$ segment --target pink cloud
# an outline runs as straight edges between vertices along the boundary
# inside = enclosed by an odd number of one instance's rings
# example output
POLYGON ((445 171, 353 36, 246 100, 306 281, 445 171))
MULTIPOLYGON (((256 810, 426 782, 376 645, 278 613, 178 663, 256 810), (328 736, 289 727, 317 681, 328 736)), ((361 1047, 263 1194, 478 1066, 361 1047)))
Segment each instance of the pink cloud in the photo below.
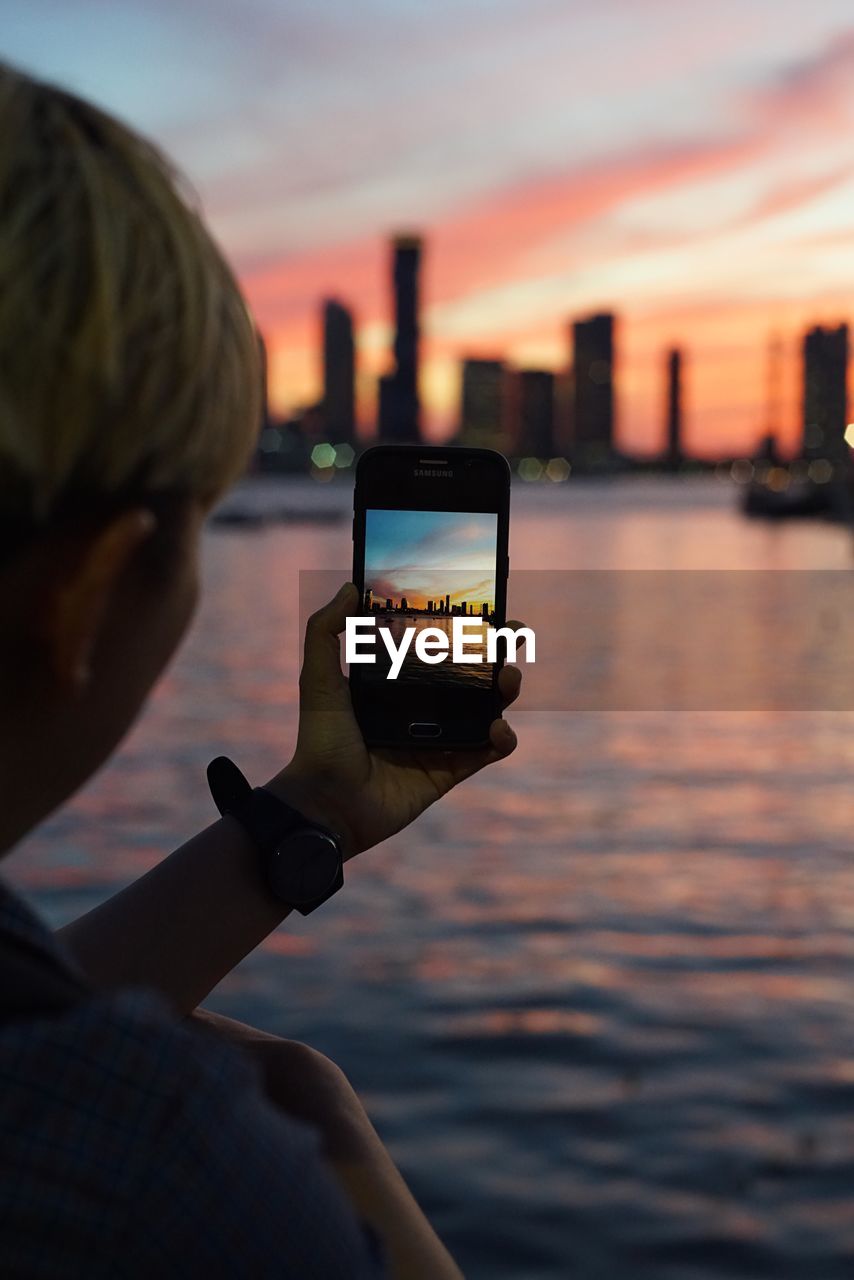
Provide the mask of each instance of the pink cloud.
MULTIPOLYGON (((636 197, 683 189, 695 183, 757 169, 764 159, 784 155, 793 132, 822 144, 851 126, 849 85, 854 69, 854 34, 848 33, 783 71, 759 88, 734 98, 742 120, 725 135, 623 150, 555 172, 510 183, 437 216, 426 228, 425 296, 428 306, 451 303, 488 288, 526 281, 530 274, 532 255, 539 252, 538 270, 567 272, 574 258, 590 267, 590 247, 573 249, 571 234, 602 221, 636 197), (549 246, 557 240, 571 247, 558 251, 549 246)), ((388 320, 388 257, 382 236, 373 235, 286 257, 245 263, 242 276, 262 324, 272 332, 275 345, 292 351, 289 367, 316 360, 318 302, 328 292, 352 301, 361 324, 388 320)), ((697 414, 702 438, 724 442, 747 434, 761 418, 763 332, 748 327, 772 323, 773 305, 759 298, 755 306, 734 303, 719 310, 731 332, 752 333, 750 359, 709 355, 696 375, 695 391, 706 407, 697 414)), ((792 176, 760 193, 749 211, 709 232, 679 233, 679 242, 713 243, 726 233, 802 207, 848 179, 849 166, 831 160, 821 173, 799 174, 796 154, 792 160, 792 176)), ((625 331, 664 335, 668 327, 691 345, 711 340, 707 309, 701 297, 678 320, 667 298, 651 298, 645 317, 627 316, 625 331)), ((621 255, 672 245, 677 237, 620 230, 610 242, 600 239, 595 251, 606 264, 621 255)), ((501 341, 509 344, 562 328, 565 317, 545 317, 537 327, 521 327, 510 313, 500 328, 501 341)), ((478 348, 477 334, 451 340, 437 330, 427 348, 427 360, 478 348)), ((653 379, 648 375, 646 418, 629 417, 627 430, 637 438, 650 435, 655 417, 653 379)), ((787 437, 795 432, 796 405, 788 407, 787 437)), ((283 382, 278 391, 281 402, 288 398, 283 382)), ((811 307, 801 308, 806 323, 811 307)))

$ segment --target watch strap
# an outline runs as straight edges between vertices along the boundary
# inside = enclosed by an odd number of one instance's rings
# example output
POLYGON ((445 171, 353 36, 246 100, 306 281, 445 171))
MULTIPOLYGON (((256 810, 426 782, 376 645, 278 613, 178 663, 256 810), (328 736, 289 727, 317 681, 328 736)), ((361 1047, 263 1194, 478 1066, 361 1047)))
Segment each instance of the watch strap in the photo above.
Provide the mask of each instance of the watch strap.
POLYGON ((334 833, 307 819, 298 811, 263 787, 252 788, 238 767, 228 757, 218 757, 208 765, 207 776, 212 795, 221 814, 231 816, 242 825, 263 858, 268 884, 275 897, 306 916, 343 886, 343 866, 339 842, 334 833), (315 853, 301 858, 302 837, 310 837, 316 842, 315 853))

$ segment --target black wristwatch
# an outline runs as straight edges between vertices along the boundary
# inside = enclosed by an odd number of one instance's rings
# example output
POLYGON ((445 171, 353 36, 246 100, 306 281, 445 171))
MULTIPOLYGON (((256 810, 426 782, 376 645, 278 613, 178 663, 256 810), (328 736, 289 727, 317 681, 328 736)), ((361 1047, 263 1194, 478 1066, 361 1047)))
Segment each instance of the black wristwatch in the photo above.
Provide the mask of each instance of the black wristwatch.
POLYGON ((234 817, 244 828, 259 851, 270 890, 279 901, 307 916, 343 886, 343 865, 340 841, 333 832, 314 823, 263 787, 253 788, 236 765, 228 757, 221 756, 213 760, 207 767, 208 785, 219 812, 234 817))

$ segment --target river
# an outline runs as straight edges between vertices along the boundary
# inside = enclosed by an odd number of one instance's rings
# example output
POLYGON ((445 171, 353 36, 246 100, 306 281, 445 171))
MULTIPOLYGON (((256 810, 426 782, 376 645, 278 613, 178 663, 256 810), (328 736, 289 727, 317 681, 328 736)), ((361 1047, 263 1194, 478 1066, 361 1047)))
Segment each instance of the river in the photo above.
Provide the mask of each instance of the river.
MULTIPOLYGON (((346 889, 308 919, 292 918, 221 985, 210 1003, 220 1010, 318 1046, 342 1064, 434 1221, 473 1280, 792 1278, 834 1280, 854 1274, 854 715, 851 710, 547 709, 520 707, 511 715, 521 742, 515 756, 462 788, 396 838, 348 865, 346 889)), ((257 780, 285 761, 295 734, 299 569, 349 568, 349 518, 337 524, 208 529, 204 544, 205 597, 191 634, 131 736, 107 768, 14 855, 8 871, 54 922, 64 921, 137 875, 213 816, 203 766, 225 749, 257 780)), ((717 480, 514 486, 511 549, 514 570, 847 570, 853 564, 850 534, 823 524, 763 525, 737 515, 733 490, 717 480)), ((283 504, 348 508, 347 488, 293 481, 274 490, 283 504)))

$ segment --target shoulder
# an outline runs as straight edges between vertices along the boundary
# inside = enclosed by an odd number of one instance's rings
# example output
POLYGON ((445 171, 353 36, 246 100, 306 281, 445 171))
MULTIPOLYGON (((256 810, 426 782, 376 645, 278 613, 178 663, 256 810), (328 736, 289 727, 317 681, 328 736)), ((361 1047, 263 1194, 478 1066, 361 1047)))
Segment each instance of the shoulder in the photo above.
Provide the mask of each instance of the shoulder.
MULTIPOLYGON (((201 1046, 155 995, 142 991, 128 991, 110 995, 93 995, 62 1015, 17 1019, 0 1030, 0 1072, 5 1087, 0 1098, 0 1121, 5 1129, 31 1127, 42 1115, 44 1123, 55 1122, 66 1109, 77 1114, 81 1129, 91 1141, 108 1128, 115 1141, 123 1134, 137 1141, 156 1128, 181 1099, 211 1097, 234 1088, 249 1088, 253 1079, 247 1063, 223 1045, 201 1046)), ((127 1150, 124 1170, 133 1162, 133 1149, 127 1150)))
POLYGON ((64 1016, 19 1022, 0 1031, 0 1179, 17 1191, 10 1220, 0 1211, 0 1234, 16 1242, 21 1222, 39 1222, 58 1243, 88 1253, 91 1274, 99 1257, 110 1274, 144 1275, 155 1269, 202 1268, 215 1277, 235 1274, 325 1276, 375 1274, 357 1262, 366 1252, 362 1230, 322 1165, 315 1133, 267 1105, 251 1065, 237 1050, 196 1033, 171 1017, 159 999, 140 991, 91 998, 64 1016), (350 1271, 326 1256, 330 1220, 357 1266, 350 1271), (118 1257, 125 1259, 126 1269, 109 1270, 118 1257))

